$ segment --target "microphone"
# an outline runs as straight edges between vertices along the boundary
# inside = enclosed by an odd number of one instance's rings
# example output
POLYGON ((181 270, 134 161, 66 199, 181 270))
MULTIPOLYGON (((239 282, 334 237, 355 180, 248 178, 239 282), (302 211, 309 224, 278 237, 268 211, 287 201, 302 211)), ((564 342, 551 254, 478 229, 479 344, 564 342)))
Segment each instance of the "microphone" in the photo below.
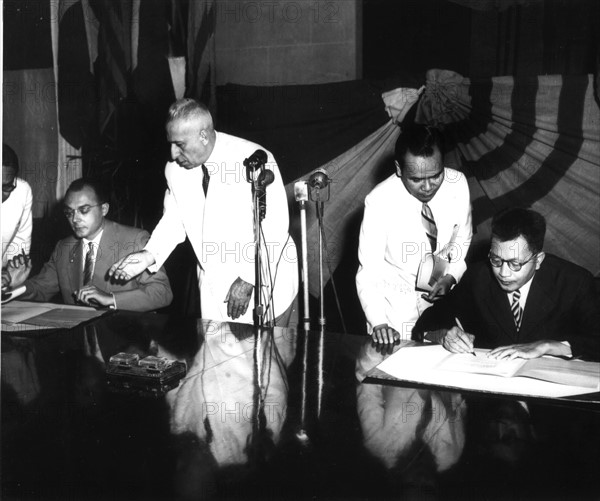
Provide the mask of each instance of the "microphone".
POLYGON ((309 188, 309 200, 317 202, 323 202, 329 200, 329 187, 331 180, 326 170, 322 168, 317 168, 310 176, 307 183, 309 188))
POLYGON ((326 170, 322 168, 317 168, 309 178, 308 183, 311 188, 320 189, 324 188, 329 185, 331 181, 326 170))
POLYGON ((275 177, 273 171, 268 169, 264 169, 266 170, 261 171, 257 179, 257 185, 260 187, 264 188, 274 182, 275 177))
POLYGON ((257 149, 252 155, 244 160, 243 164, 248 170, 255 171, 260 167, 264 166, 267 161, 267 155, 265 151, 261 149, 257 149))
POLYGON ((275 177, 273 171, 268 169, 263 169, 260 173, 257 178, 256 183, 256 193, 259 206, 259 214, 260 220, 264 219, 266 212, 266 187, 274 181, 275 177))

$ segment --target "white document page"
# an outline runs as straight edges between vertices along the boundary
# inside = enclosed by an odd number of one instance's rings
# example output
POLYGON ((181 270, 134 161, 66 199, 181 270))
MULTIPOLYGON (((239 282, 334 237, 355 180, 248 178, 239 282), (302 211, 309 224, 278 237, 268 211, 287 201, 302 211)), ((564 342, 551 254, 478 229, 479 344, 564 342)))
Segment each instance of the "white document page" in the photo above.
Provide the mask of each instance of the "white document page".
MULTIPOLYGON (((452 354, 439 345, 408 347, 400 349, 377 366, 378 369, 399 380, 411 382, 441 386, 456 389, 462 389, 525 396, 560 397, 598 392, 600 387, 592 388, 560 384, 519 376, 511 377, 442 370, 436 367, 446 358, 452 354)), ((476 350, 479 358, 486 350, 476 350)))

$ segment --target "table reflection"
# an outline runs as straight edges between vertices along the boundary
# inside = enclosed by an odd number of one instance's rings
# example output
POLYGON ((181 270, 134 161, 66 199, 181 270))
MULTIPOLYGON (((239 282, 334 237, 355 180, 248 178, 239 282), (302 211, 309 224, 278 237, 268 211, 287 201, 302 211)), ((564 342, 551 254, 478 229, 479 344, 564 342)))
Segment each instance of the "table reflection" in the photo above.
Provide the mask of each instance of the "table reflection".
MULTIPOLYGON (((436 490, 436 474, 448 470, 458 462, 464 449, 466 405, 464 398, 458 393, 375 384, 358 384, 357 389, 357 408, 366 449, 383 463, 389 474, 391 483, 401 485, 405 491, 412 488, 436 490)), ((356 363, 356 376, 359 381, 363 381, 367 373, 385 359, 391 352, 392 346, 378 345, 372 342, 365 342, 356 363)))
MULTIPOLYGON (((187 374, 178 387, 170 391, 166 397, 170 410, 171 431, 176 434, 191 432, 207 445, 218 466, 245 463, 260 448, 266 448, 264 440, 277 444, 286 415, 288 386, 286 371, 295 354, 295 336, 280 329, 263 330, 255 339, 252 328, 241 324, 212 322, 199 322, 198 331, 201 337, 201 345, 188 366, 187 374)), ((170 358, 174 355, 158 343, 158 355, 170 358)))
POLYGON ((30 335, 4 335, 2 341, 2 498, 17 499, 139 500, 276 499, 598 499, 600 484, 596 471, 600 458, 600 415, 595 409, 553 405, 553 400, 520 399, 407 385, 364 381, 366 374, 399 346, 376 347, 369 338, 321 331, 306 333, 277 328, 257 332, 253 326, 121 311, 72 330, 30 335), (108 386, 105 371, 110 357, 120 352, 162 356, 187 363, 187 373, 174 390, 149 396, 137 388, 127 393, 108 386))
MULTIPOLYGON (((406 498, 431 499, 599 499, 600 483, 595 472, 600 459, 600 415, 597 408, 593 411, 568 406, 563 402, 471 392, 456 392, 411 388, 399 383, 377 384, 371 381, 357 385, 357 405, 365 447, 386 468, 390 489, 406 498)), ((363 382, 370 371, 399 348, 418 345, 411 341, 390 345, 378 345, 366 340, 357 358, 356 378, 363 382)))

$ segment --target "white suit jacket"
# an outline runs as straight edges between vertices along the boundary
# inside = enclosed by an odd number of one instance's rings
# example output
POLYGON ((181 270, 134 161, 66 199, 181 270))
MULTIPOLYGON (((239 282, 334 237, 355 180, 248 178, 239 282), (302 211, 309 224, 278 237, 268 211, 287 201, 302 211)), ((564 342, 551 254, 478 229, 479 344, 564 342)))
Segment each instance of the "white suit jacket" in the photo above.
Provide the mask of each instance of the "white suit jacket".
POLYGON ((32 191, 30 186, 27 182, 20 178, 16 178, 16 187, 7 200, 2 204, 1 211, 2 257, 2 267, 6 266, 7 262, 14 257, 22 253, 26 254, 30 253, 32 226, 32 191))
MULTIPOLYGON (((243 139, 217 132, 215 145, 210 157, 205 164, 210 174, 210 182, 206 199, 202 187, 203 172, 200 166, 189 171, 170 161, 166 166, 165 173, 168 187, 165 194, 163 215, 145 248, 157 259, 150 271, 162 265, 174 248, 188 237, 197 256, 202 317, 220 321, 229 320, 225 299, 232 283, 239 277, 248 283, 255 284, 255 266, 254 225, 251 184, 246 179, 246 170, 242 162, 262 146, 243 139)), ((272 307, 264 315, 268 320, 282 314, 290 305, 298 292, 298 259, 295 245, 289 234, 289 215, 286 194, 279 170, 270 152, 266 152, 268 156, 266 167, 274 172, 275 180, 266 189, 266 216, 262 224, 264 237, 263 282, 264 305, 266 306, 272 290, 272 307)), ((253 296, 247 312, 236 321, 252 324, 253 296)))

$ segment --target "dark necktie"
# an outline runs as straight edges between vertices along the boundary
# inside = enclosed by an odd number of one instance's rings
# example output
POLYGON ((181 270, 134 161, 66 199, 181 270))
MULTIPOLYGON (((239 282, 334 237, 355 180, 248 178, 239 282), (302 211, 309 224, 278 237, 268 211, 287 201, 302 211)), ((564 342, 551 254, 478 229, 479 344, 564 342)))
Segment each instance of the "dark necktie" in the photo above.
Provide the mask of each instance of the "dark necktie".
POLYGON ((210 180, 210 178, 207 167, 203 164, 202 163, 203 178, 202 185, 205 196, 206 197, 210 180))
POLYGON ((518 331, 521 325, 523 313, 523 310, 520 305, 520 298, 521 294, 519 290, 517 290, 512 293, 512 301, 511 308, 515 322, 516 327, 518 331))
POLYGON ((86 255, 83 276, 83 286, 90 284, 92 281, 94 265, 93 252, 93 243, 89 241, 88 245, 88 249, 86 255))
POLYGON ((426 232, 428 238, 430 242, 432 253, 434 253, 436 249, 437 245, 437 228, 432 212, 427 203, 423 203, 422 208, 422 222, 426 232))

